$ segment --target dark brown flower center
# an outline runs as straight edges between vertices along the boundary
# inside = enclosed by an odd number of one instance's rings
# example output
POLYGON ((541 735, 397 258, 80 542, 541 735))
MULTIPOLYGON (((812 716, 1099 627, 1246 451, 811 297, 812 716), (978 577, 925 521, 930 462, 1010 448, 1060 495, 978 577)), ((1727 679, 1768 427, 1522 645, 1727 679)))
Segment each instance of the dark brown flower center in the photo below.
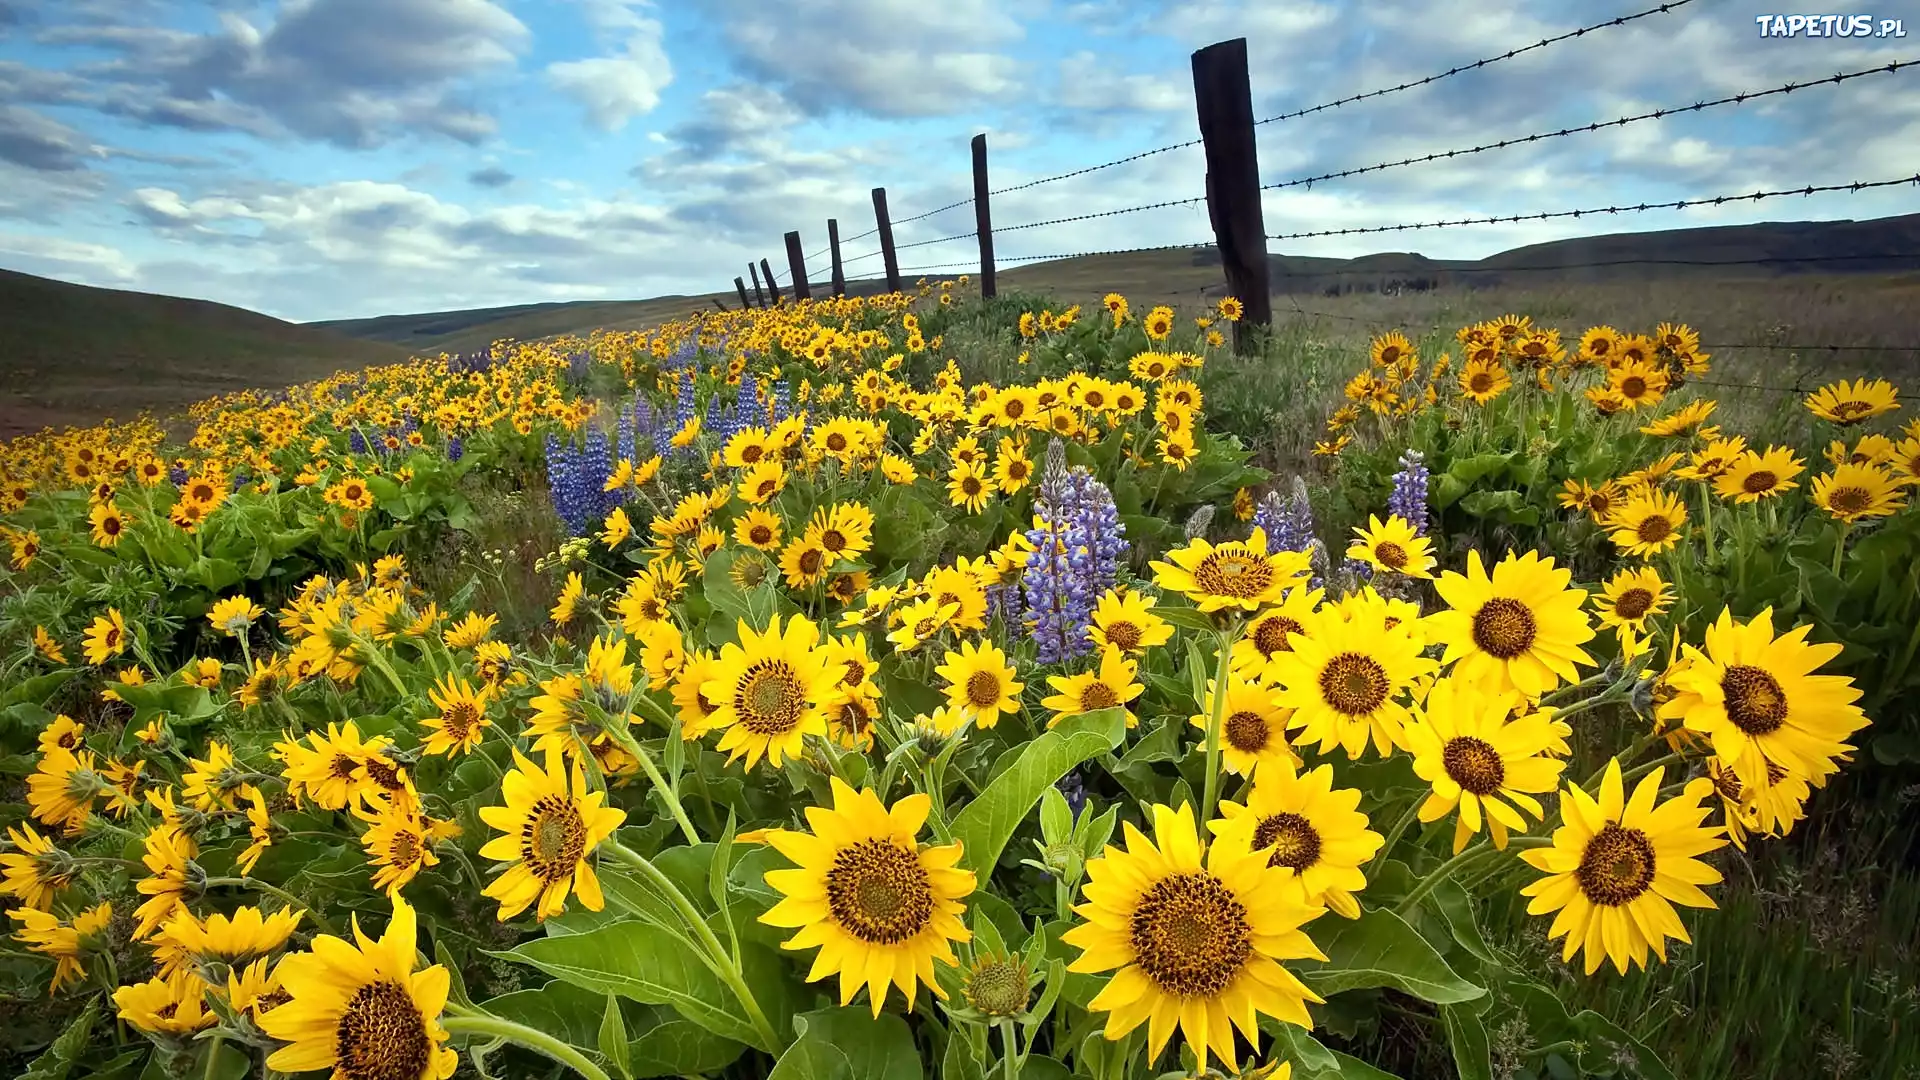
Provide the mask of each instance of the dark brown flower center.
POLYGON ((1114 689, 1097 679, 1088 684, 1082 692, 1081 699, 1082 708, 1087 711, 1093 711, 1118 705, 1119 699, 1114 689))
POLYGON ((798 724, 805 710, 804 692, 798 676, 786 662, 778 660, 763 660, 751 666, 736 686, 733 706, 749 732, 762 737, 787 734, 798 724))
POLYGON ((336 1074, 350 1080, 418 1080, 430 1065, 434 1048, 419 1009, 404 986, 391 980, 363 984, 350 998, 336 1026, 336 1074))
POLYGON ((1646 615, 1653 605, 1654 597, 1650 590, 1640 587, 1634 587, 1622 592, 1614 601, 1614 611, 1617 617, 1629 621, 1637 620, 1646 615))
POLYGON ((935 898, 927 872, 916 853, 890 840, 874 838, 861 841, 839 849, 826 875, 827 908, 841 928, 860 940, 875 945, 897 945, 918 935, 931 921, 935 912, 935 898))
POLYGON ((1637 376, 1629 376, 1621 381, 1619 388, 1620 393, 1630 400, 1639 398, 1646 393, 1647 387, 1645 379, 1637 376))
POLYGON ((1504 764, 1497 750, 1485 741, 1471 736, 1463 736, 1450 739, 1443 750, 1443 764, 1448 775, 1466 791, 1476 795, 1488 795, 1497 790, 1504 780, 1505 773, 1504 764))
POLYGON ((521 827, 520 856, 534 876, 549 885, 568 880, 575 872, 586 851, 587 831, 578 806, 572 798, 550 793, 536 801, 521 827))
POLYGON ((1832 488, 1827 494, 1827 502, 1830 509, 1839 515, 1859 515, 1872 508, 1873 502, 1873 494, 1864 488, 1856 486, 1832 488))
POLYGON ((1774 489, 1780 481, 1776 473, 1764 469, 1754 471, 1746 476, 1742 483, 1742 487, 1745 492, 1751 494, 1763 494, 1774 489))
POLYGON ((1395 570, 1404 569, 1409 559, 1408 552, 1399 544, 1388 540, 1375 545, 1375 556, 1384 565, 1395 570))
POLYGON ((1274 615, 1262 619, 1256 624, 1252 636, 1253 644, 1260 653, 1269 657, 1276 653, 1291 651, 1289 637, 1294 634, 1303 633, 1304 629, 1298 621, 1286 616, 1274 615))
POLYGON ((1319 682, 1322 698, 1333 709, 1348 716, 1355 717, 1370 715, 1386 701, 1391 691, 1391 683, 1383 666, 1372 658, 1360 653, 1346 652, 1333 656, 1321 672, 1319 682))
POLYGON ((1229 714, 1224 720, 1223 733, 1229 745, 1240 752, 1255 753, 1265 748, 1271 739, 1272 733, 1270 726, 1261 714, 1251 711, 1239 711, 1229 714))
POLYGON ((1498 659, 1510 660, 1526 652, 1535 642, 1537 635, 1537 622, 1531 610, 1522 602, 1507 597, 1494 597, 1485 602, 1473 617, 1472 636, 1476 646, 1498 659))
POLYGON ((1726 670, 1721 681, 1728 718, 1740 730, 1751 736, 1764 736, 1777 731, 1785 722, 1788 715, 1788 702, 1783 688, 1775 677, 1761 668, 1745 665, 1733 665, 1726 670))
POLYGON ((749 542, 756 545, 764 545, 772 542, 773 536, 772 527, 766 524, 755 524, 749 531, 749 542))
POLYGON ((1469 380, 1469 385, 1472 392, 1483 394, 1491 390, 1495 380, 1489 372, 1482 370, 1471 373, 1469 380))
POLYGON ((1143 638, 1143 632, 1138 625, 1128 620, 1121 619, 1109 622, 1102 630, 1107 643, 1128 652, 1138 649, 1143 638))
POLYGON ((1655 848, 1643 831, 1608 823, 1588 842, 1581 861, 1574 874, 1581 891, 1592 903, 1609 907, 1624 905, 1644 894, 1652 884, 1655 874, 1655 848))
POLYGON ((1650 544, 1663 542, 1674 534, 1673 523, 1664 514, 1656 512, 1646 516, 1637 524, 1635 532, 1637 537, 1641 542, 1650 544))
POLYGON ((1223 882, 1207 872, 1188 872, 1163 878, 1141 895, 1130 920, 1130 941, 1136 951, 1136 963, 1164 993, 1183 998, 1209 998, 1221 994, 1234 980, 1253 951, 1252 934, 1245 906, 1223 882))
POLYGON ((977 708, 986 708, 994 706, 1000 701, 1002 693, 1002 684, 1000 678, 990 671, 977 670, 968 677, 965 686, 965 693, 969 704, 977 708))
POLYGON ((462 701, 455 703, 442 714, 443 729, 448 736, 457 741, 465 740, 473 733, 480 719, 480 712, 469 702, 462 701))
POLYGON ((812 548, 802 549, 797 562, 798 567, 803 574, 810 575, 816 574, 821 570, 824 557, 822 550, 812 548))

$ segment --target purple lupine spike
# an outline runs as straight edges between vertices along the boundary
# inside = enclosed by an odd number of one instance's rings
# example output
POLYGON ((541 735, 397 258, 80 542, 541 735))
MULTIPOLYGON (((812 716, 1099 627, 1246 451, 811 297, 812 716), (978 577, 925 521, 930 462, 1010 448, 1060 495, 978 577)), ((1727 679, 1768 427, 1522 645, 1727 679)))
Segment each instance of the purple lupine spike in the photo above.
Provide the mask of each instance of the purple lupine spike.
POLYGON ((367 453, 367 442, 364 436, 359 430, 355 429, 349 433, 348 445, 349 453, 358 455, 367 453))
POLYGON ((1417 535, 1425 536, 1430 525, 1428 495, 1430 475, 1420 451, 1408 448, 1399 459, 1400 470, 1393 475, 1393 489, 1388 500, 1388 512, 1409 522, 1417 535))
POLYGON ((464 455, 464 442, 460 436, 456 435, 449 438, 446 445, 446 457, 451 462, 459 462, 464 455))

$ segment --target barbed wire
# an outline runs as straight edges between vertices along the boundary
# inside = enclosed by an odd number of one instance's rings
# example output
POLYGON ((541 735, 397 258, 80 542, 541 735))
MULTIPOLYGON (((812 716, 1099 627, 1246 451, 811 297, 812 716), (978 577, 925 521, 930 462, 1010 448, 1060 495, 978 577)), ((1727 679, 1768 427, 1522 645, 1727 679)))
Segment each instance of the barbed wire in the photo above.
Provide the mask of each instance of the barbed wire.
MULTIPOLYGON (((971 196, 921 214, 893 221, 892 225, 896 227, 905 224, 924 219, 962 206, 969 205, 974 201, 971 196)), ((878 232, 877 228, 873 231, 878 232)))
POLYGON ((1455 158, 1503 148, 1581 133, 1588 133, 1682 113, 1696 112, 1731 104, 1740 104, 1811 87, 1832 85, 1877 73, 1892 73, 1919 65, 1920 59, 1896 62, 1807 82, 1790 82, 1782 86, 1761 91, 1750 91, 1688 106, 1661 109, 1606 121, 1542 132, 1467 148, 1434 153, 1313 176, 1262 185, 1260 190, 1276 190, 1371 173, 1393 168, 1455 158))
MULTIPOLYGON (((1920 251, 1908 252, 1874 253, 1821 256, 1771 256, 1749 259, 1717 260, 1665 259, 1636 257, 1588 262, 1555 264, 1536 266, 1474 266, 1421 268, 1437 274, 1474 273, 1512 273, 1595 268, 1630 265, 1721 266, 1838 262, 1883 259, 1920 258, 1920 251)), ((1383 271, 1364 269, 1341 269, 1304 272, 1280 271, 1279 277, 1322 277, 1342 275, 1381 275, 1383 271)))
POLYGON ((1810 185, 1798 188, 1754 192, 1750 194, 1730 195, 1592 208, 1379 226, 1359 227, 1266 235, 1267 240, 1279 240, 1382 233, 1476 225, 1510 223, 1667 209, 1681 209, 1706 205, 1718 206, 1729 202, 1758 201, 1774 197, 1844 191, 1851 193, 1869 189, 1911 184, 1920 186, 1920 173, 1912 176, 1876 181, 1826 185, 1810 185))
POLYGON ((977 231, 971 231, 964 233, 951 235, 934 239, 918 241, 906 244, 896 244, 894 248, 896 252, 924 246, 928 246, 957 240, 975 238, 979 235, 977 231))
POLYGON ((1489 57, 1417 80, 1358 94, 1257 121, 1255 127, 1309 115, 1341 106, 1427 85, 1464 72, 1479 69, 1542 48, 1604 29, 1614 27, 1684 6, 1693 0, 1671 0, 1654 8, 1587 26, 1494 56, 1489 57))
POLYGON ((1141 160, 1156 155, 1203 144, 1203 139, 1194 139, 1141 152, 1107 162, 990 191, 993 196, 1019 191, 1049 183, 1068 179, 1141 160))
POLYGON ((1205 195, 1185 199, 1164 201, 1136 206, 1096 212, 1055 219, 1051 219, 995 228, 994 233, 1009 232, 1088 220, 1158 209, 1192 205, 1206 202, 1205 195))

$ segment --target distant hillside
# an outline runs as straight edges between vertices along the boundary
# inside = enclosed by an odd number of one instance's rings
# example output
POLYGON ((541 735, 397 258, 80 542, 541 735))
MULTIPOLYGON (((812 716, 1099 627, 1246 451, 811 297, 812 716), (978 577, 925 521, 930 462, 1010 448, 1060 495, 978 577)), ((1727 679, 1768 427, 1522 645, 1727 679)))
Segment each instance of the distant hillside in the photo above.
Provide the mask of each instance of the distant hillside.
POLYGON ((409 352, 397 346, 358 339, 211 302, 83 286, 0 269, 0 438, 49 426, 93 423, 104 417, 129 418, 148 408, 161 415, 212 395, 245 388, 283 386, 318 378, 342 369, 405 360, 409 352))

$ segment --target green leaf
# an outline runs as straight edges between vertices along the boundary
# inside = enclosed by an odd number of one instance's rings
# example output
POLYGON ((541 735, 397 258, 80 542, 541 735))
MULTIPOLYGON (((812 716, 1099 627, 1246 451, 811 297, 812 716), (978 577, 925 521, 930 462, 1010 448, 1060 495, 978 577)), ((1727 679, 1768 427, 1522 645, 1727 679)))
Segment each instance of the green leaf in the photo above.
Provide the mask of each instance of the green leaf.
POLYGON ((941 1080, 985 1080, 984 1067, 962 1025, 956 1023, 950 1028, 942 1058, 940 1073, 941 1080))
POLYGON ((1098 755, 1112 751, 1124 742, 1126 710, 1116 707, 1063 719, 1058 725, 1027 744, 1013 764, 998 775, 952 822, 952 835, 964 844, 961 865, 983 876, 991 873, 1009 839, 1042 797, 1042 793, 1074 767, 1098 755))
POLYGON ((732 854, 737 827, 737 818, 733 809, 729 807, 727 824, 724 833, 715 846, 708 867, 707 887, 709 895, 722 913, 726 913, 728 902, 727 880, 732 864, 732 854))
MULTIPOLYGON (((671 1010, 630 1001, 623 1002, 623 1022, 627 1032, 641 1032, 627 1044, 628 1070, 635 1080, 652 1077, 697 1075, 718 1071, 733 1063, 746 1049, 742 1044, 717 1035, 671 1010)), ((482 1005, 487 1012, 527 1025, 562 1039, 593 1056, 601 1021, 602 995, 563 981, 555 981, 538 988, 518 991, 490 999, 482 1005)))
POLYGON ((1633 1071, 1643 1080, 1676 1080, 1674 1075, 1647 1046, 1611 1020, 1592 1010, 1584 1010, 1571 1016, 1571 1022, 1589 1046, 1583 1061, 1597 1065, 1603 1062, 1617 1061, 1623 1052, 1634 1060, 1633 1071))
POLYGON ((1430 944, 1398 915, 1382 908, 1365 911, 1357 921, 1326 917, 1318 925, 1332 931, 1318 942, 1329 959, 1326 963, 1302 971, 1301 978, 1323 996, 1366 987, 1390 987, 1439 1005, 1479 999, 1487 990, 1468 982, 1452 970, 1430 944))
POLYGON ((1495 964, 1499 962, 1481 932, 1474 912, 1472 898, 1458 882, 1448 880, 1432 889, 1429 896, 1458 943, 1476 958, 1487 964, 1495 964))
POLYGON ((99 1017, 98 999, 91 1002, 51 1045, 30 1064, 26 1072, 21 1075, 20 1080, 65 1080, 79 1058, 85 1051, 94 1027, 99 1017))
POLYGON ((527 964, 563 981, 600 993, 610 993, 648 1004, 667 1005, 714 1033, 738 1042, 759 1046, 759 1038, 734 995, 704 963, 685 939, 638 920, 611 923, 585 932, 531 940, 496 955, 527 964))
POLYGON ((1460 508, 1471 515, 1504 523, 1530 526, 1537 525, 1540 519, 1539 510, 1535 507, 1527 505, 1521 492, 1509 489, 1475 491, 1462 498, 1459 502, 1460 508))
POLYGON ((605 1002, 597 1040, 600 1051, 622 1078, 631 1078, 628 1041, 619 997, 610 993, 605 996, 605 1002))
POLYGON ((888 1013, 874 1019, 867 1010, 852 1008, 827 1008, 796 1016, 793 1022, 799 1037, 781 1056, 765 1080, 924 1080, 922 1062, 910 1029, 900 1017, 888 1013))
POLYGON ((1445 475, 1451 476, 1466 485, 1471 485, 1484 478, 1495 476, 1504 471, 1512 460, 1513 452, 1479 454, 1454 461, 1447 469, 1445 475))
POLYGON ((1174 626, 1205 633, 1213 633, 1215 629, 1210 616, 1194 607, 1178 606, 1155 606, 1153 613, 1174 626))
POLYGON ((1493 1080, 1493 1070, 1488 1036, 1480 1017, 1468 1008, 1457 1005, 1445 1005, 1439 1010, 1447 1033, 1456 1069, 1460 1080, 1493 1080))

